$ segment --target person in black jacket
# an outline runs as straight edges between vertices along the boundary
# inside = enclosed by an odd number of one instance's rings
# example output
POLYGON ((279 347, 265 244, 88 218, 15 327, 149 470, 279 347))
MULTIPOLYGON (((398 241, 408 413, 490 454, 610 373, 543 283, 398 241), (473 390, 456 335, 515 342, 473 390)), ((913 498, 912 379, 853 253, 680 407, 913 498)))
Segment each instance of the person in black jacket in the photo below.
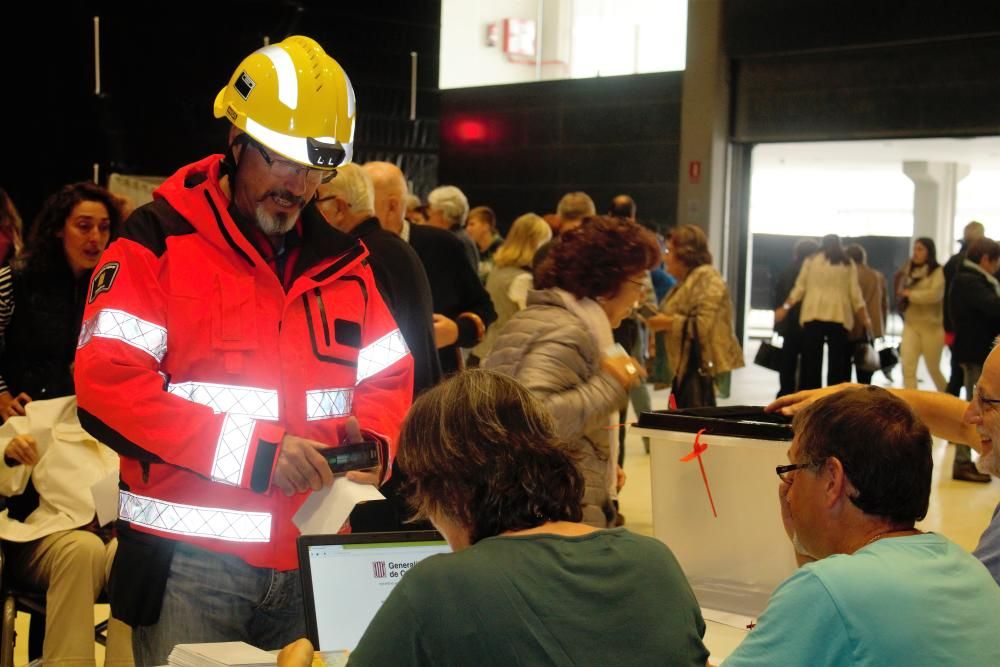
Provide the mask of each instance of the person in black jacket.
MULTIPOLYGON (((802 329, 799 319, 800 304, 795 304, 785 319, 774 324, 774 331, 783 337, 781 352, 781 368, 779 372, 779 397, 798 391, 798 368, 802 351, 802 329)), ((793 248, 793 263, 776 279, 773 294, 774 309, 779 308, 793 288, 803 262, 808 257, 820 249, 819 243, 809 237, 797 240, 793 248)))
MULTIPOLYGON (((378 289, 399 327, 414 360, 414 397, 441 381, 442 372, 434 339, 432 297, 426 273, 415 251, 398 236, 382 228, 374 213, 374 192, 370 174, 354 163, 338 167, 336 178, 317 187, 317 207, 329 223, 340 230, 362 240, 369 251, 368 259, 378 289)), ((418 529, 406 523, 409 513, 402 491, 406 476, 394 460, 392 476, 379 489, 387 500, 359 504, 349 517, 353 532, 380 532, 418 529)))
MULTIPOLYGON (((945 392, 958 397, 963 386, 963 382, 961 366, 956 359, 953 347, 954 342, 955 328, 950 315, 950 290, 953 279, 966 258, 966 252, 973 242, 985 237, 985 229, 982 223, 975 220, 966 225, 963 231, 963 238, 960 242, 959 252, 949 258, 943 266, 945 289, 943 307, 944 327, 946 334, 946 343, 952 348, 950 377, 945 392)), ((970 401, 972 397, 967 397, 970 401)))
MULTIPOLYGON (((1000 333, 1000 282, 993 276, 1000 268, 1000 244, 990 238, 982 238, 972 243, 968 248, 965 258, 959 267, 952 282, 949 302, 951 319, 956 334, 953 352, 963 371, 967 398, 971 400, 983 366, 996 338, 1000 333)), ((977 471, 972 461, 969 446, 956 445, 953 479, 985 483, 989 482, 990 476, 977 471)))
POLYGON ((0 420, 24 413, 24 405, 34 399, 56 398, 75 394, 72 367, 91 274, 105 248, 116 233, 121 221, 118 200, 104 188, 85 182, 65 186, 47 200, 33 226, 24 255, 0 270, 0 333, 3 343, 0 353, 0 420))
POLYGON ((420 259, 427 274, 433 299, 435 337, 442 369, 445 375, 462 370, 461 348, 471 348, 481 340, 487 326, 497 318, 492 301, 467 258, 463 242, 451 232, 426 225, 412 225, 404 218, 405 210, 406 180, 399 168, 388 162, 368 162, 363 167, 373 179, 376 214, 384 228, 395 233, 409 243, 420 259))
POLYGON ((414 359, 414 397, 440 381, 442 373, 434 338, 432 295, 426 272, 414 250, 398 236, 383 228, 374 213, 374 194, 371 177, 357 164, 347 164, 338 168, 336 178, 318 187, 317 207, 329 223, 340 230, 362 240, 369 252, 368 258, 378 289, 397 323, 414 359))

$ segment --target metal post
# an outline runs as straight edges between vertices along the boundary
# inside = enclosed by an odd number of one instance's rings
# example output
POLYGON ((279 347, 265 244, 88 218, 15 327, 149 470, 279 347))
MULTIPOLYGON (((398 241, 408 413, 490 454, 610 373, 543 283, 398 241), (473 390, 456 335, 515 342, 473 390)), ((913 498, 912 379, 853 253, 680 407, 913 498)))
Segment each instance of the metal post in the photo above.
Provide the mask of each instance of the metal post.
POLYGON ((418 55, 416 51, 410 51, 411 61, 411 78, 410 101, 410 112, 409 121, 416 121, 417 88, 417 73, 418 55))
POLYGON ((94 56, 95 78, 95 89, 94 94, 99 96, 101 93, 101 78, 100 55, 100 20, 99 16, 93 16, 94 43, 94 56))
POLYGON ((535 53, 535 68, 536 82, 542 79, 542 33, 544 18, 544 0, 537 0, 536 9, 536 24, 535 53))

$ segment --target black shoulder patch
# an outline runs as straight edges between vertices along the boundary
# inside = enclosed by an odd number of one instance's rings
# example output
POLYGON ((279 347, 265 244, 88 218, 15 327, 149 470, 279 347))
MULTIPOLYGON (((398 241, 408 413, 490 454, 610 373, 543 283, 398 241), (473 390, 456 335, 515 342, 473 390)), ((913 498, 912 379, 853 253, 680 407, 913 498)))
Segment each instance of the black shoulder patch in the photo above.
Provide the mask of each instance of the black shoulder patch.
POLYGON ((136 209, 126 221, 120 237, 133 241, 145 247, 158 257, 162 256, 166 249, 166 239, 171 236, 196 233, 194 227, 164 199, 158 198, 152 202, 136 209))
POLYGON ((119 270, 120 266, 118 262, 108 262, 101 267, 99 271, 95 274, 92 280, 89 292, 88 303, 93 303, 97 296, 110 290, 119 270))

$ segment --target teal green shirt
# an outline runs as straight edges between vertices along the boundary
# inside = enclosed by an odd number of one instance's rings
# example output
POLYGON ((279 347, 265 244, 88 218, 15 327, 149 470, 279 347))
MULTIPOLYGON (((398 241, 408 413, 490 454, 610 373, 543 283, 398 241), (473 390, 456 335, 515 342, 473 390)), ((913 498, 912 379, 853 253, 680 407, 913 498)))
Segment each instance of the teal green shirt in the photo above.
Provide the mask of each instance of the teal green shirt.
POLYGON ((618 528, 576 537, 545 535, 488 538, 461 552, 429 557, 412 568, 391 593, 351 655, 349 664, 364 666, 405 665, 696 665, 704 667, 708 653, 702 642, 705 627, 697 601, 674 555, 659 541, 618 528))
POLYGON ((805 565, 777 588, 756 627, 722 665, 726 667, 742 667, 751 665, 868 666, 905 665, 1000 665, 1000 589, 981 562, 942 536, 929 534, 881 539, 850 555, 836 555, 805 565))

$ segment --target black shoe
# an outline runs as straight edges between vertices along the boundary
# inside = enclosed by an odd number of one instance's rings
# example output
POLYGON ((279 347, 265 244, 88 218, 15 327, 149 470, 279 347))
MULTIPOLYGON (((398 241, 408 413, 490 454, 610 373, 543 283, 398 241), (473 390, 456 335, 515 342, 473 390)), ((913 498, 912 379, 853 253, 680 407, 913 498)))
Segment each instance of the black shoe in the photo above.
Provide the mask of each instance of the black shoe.
POLYGON ((977 470, 974 463, 970 462, 964 462, 953 467, 953 473, 952 477, 954 480, 978 483, 989 483, 992 477, 988 474, 982 473, 977 470))

